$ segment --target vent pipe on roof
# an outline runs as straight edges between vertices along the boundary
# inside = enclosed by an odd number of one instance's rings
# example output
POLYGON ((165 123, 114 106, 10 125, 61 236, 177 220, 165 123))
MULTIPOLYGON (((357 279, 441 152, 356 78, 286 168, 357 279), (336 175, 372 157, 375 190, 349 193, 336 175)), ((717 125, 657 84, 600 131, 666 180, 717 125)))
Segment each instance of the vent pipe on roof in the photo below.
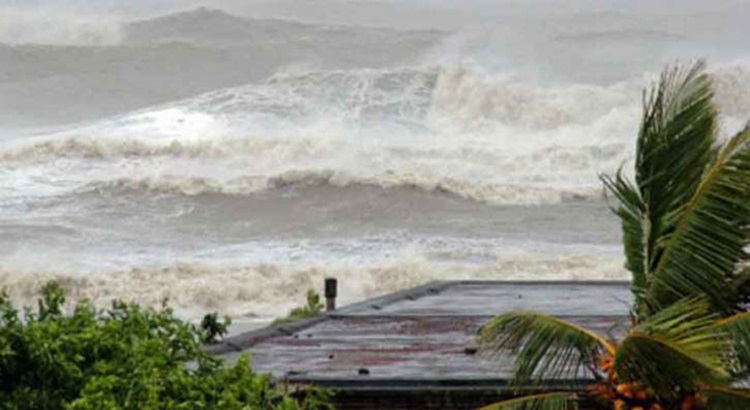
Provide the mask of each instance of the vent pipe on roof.
POLYGON ((336 306, 337 288, 337 279, 333 278, 325 278, 325 289, 326 307, 326 311, 330 311, 335 310, 336 306))

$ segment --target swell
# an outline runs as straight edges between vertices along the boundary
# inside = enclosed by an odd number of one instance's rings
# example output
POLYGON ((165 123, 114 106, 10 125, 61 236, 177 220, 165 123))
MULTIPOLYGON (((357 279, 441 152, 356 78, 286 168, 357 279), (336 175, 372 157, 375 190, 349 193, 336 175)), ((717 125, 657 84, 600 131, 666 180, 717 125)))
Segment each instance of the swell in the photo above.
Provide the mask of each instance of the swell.
MULTIPOLYGON (((448 192, 467 198, 495 203, 526 203, 557 202, 570 199, 598 197, 600 190, 595 176, 599 169, 616 169, 626 149, 619 143, 579 146, 551 146, 514 152, 498 147, 447 144, 441 147, 387 146, 376 144, 356 144, 337 139, 312 138, 308 139, 272 139, 214 140, 186 143, 175 140, 159 145, 148 142, 99 139, 73 139, 45 142, 2 154, 1 159, 17 173, 58 173, 52 192, 59 192, 66 184, 68 191, 81 193, 105 190, 142 190, 155 193, 248 195, 293 185, 329 185, 338 187, 364 185, 384 188, 412 187, 427 191, 448 192), (66 173, 59 175, 61 163, 66 173)), ((27 179, 16 177, 18 183, 27 179)), ((38 180, 34 184, 42 190, 38 180)))
POLYGON ((115 194, 133 192, 142 192, 154 194, 172 194, 190 196, 212 195, 245 196, 291 188, 325 186, 341 188, 362 186, 386 189, 402 188, 434 193, 455 195, 467 199, 494 204, 533 204, 591 200, 601 199, 601 189, 597 187, 570 187, 525 186, 519 184, 463 181, 447 177, 439 179, 425 177, 420 179, 413 176, 397 176, 392 174, 358 177, 329 170, 327 171, 290 171, 279 175, 258 177, 242 177, 225 180, 199 178, 161 177, 148 177, 140 179, 120 179, 88 184, 77 191, 77 195, 84 195, 91 192, 115 194))
POLYGON ((227 13, 221 10, 202 7, 193 10, 174 13, 154 18, 127 23, 123 28, 123 41, 127 44, 152 44, 182 42, 211 46, 228 47, 260 42, 272 45, 303 46, 314 47, 318 44, 343 43, 349 42, 372 47, 374 42, 394 42, 402 46, 408 43, 421 42, 424 47, 446 33, 433 30, 409 31, 346 25, 333 25, 267 18, 249 18, 227 13))

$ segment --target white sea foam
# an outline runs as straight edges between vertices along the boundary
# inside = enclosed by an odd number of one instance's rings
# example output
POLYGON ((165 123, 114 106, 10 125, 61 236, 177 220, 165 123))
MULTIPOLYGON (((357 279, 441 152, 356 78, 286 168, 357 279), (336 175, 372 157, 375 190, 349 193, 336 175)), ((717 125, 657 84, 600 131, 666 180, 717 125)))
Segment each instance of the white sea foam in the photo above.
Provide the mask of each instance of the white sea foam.
POLYGON ((628 156, 637 116, 637 85, 544 87, 512 82, 463 66, 341 71, 277 75, 265 83, 212 92, 186 101, 141 112, 45 138, 26 145, 9 147, 0 153, 0 159, 18 173, 34 168, 56 175, 63 165, 65 174, 56 178, 55 185, 72 191, 104 186, 120 186, 193 194, 212 192, 246 194, 290 183, 366 184, 380 186, 414 186, 428 190, 444 190, 469 198, 500 203, 556 202, 566 198, 598 195, 597 173, 614 169, 628 156))
POLYGON ((722 113, 738 121, 746 122, 750 120, 750 65, 747 60, 738 62, 718 65, 714 68, 713 77, 716 93, 718 105, 722 113))
POLYGON ((198 317, 208 311, 218 311, 240 317, 278 317, 293 307, 302 303, 307 289, 320 289, 325 277, 334 276, 340 280, 340 304, 347 304, 424 283, 431 280, 450 279, 541 280, 577 280, 581 279, 620 280, 626 278, 620 257, 571 254, 543 259, 534 254, 520 252, 499 257, 494 263, 481 265, 441 264, 428 261, 417 254, 383 265, 353 267, 349 266, 323 265, 303 267, 287 267, 276 265, 265 265, 219 268, 196 264, 180 264, 158 269, 137 268, 125 271, 82 275, 74 273, 26 271, 0 268, 0 278, 13 299, 22 304, 31 304, 45 280, 57 279, 68 292, 71 300, 88 299, 98 306, 107 306, 114 298, 130 300, 156 307, 166 300, 186 317, 198 317))
MULTIPOLYGON (((630 158, 640 110, 640 90, 645 82, 641 80, 605 86, 583 85, 541 86, 509 80, 463 66, 432 67, 280 74, 265 83, 211 92, 192 99, 99 123, 3 150, 0 159, 11 166, 18 182, 26 170, 57 175, 53 192, 120 187, 195 194, 216 193, 244 195, 292 183, 365 184, 385 187, 414 186, 422 189, 449 191, 468 198, 499 203, 529 203, 554 202, 575 197, 597 197, 600 192, 597 174, 613 171, 630 158)), ((742 91, 750 85, 750 76, 745 65, 720 66, 714 73, 719 104, 727 114, 728 128, 737 128, 741 116, 750 109, 750 101, 742 91)))

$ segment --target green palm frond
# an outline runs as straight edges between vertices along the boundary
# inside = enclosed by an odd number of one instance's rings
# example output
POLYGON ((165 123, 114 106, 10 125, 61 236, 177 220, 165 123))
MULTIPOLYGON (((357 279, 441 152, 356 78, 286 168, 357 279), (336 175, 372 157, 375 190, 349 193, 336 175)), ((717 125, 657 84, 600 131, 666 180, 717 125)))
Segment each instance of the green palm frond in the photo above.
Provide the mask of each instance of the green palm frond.
MULTIPOLYGON (((641 306, 644 294, 648 284, 648 273, 646 240, 650 227, 644 203, 637 188, 623 176, 621 168, 613 178, 602 174, 601 179, 609 192, 613 194, 621 206, 612 209, 621 218, 623 243, 626 251, 626 267, 632 274, 631 289, 634 296, 634 306, 641 306)), ((640 309, 635 309, 636 313, 640 309)))
POLYGON ((747 391, 725 388, 716 388, 707 390, 707 408, 713 410, 746 410, 750 408, 750 395, 747 391))
POLYGON ((736 362, 732 370, 736 377, 745 377, 750 375, 750 312, 744 312, 727 318, 720 321, 718 325, 731 336, 733 343, 733 350, 736 358, 736 362))
MULTIPOLYGON (((637 141, 635 179, 652 225, 649 249, 654 250, 656 240, 665 227, 659 223, 664 216, 670 213, 690 198, 698 185, 703 171, 710 160, 715 139, 716 117, 711 83, 705 71, 705 63, 700 61, 688 67, 675 67, 664 71, 658 84, 650 93, 644 103, 644 112, 637 141)), ((657 255, 652 253, 648 259, 653 263, 657 255)))
POLYGON ((711 310, 707 301, 692 299, 678 302, 660 311, 632 329, 618 347, 615 357, 614 367, 621 380, 637 382, 653 387, 660 396, 668 398, 676 393, 678 388, 683 391, 692 391, 704 385, 723 385, 729 381, 728 370, 731 364, 731 356, 726 353, 732 351, 731 339, 726 331, 717 325, 716 316, 711 310))
POLYGON ((482 330, 479 342, 483 350, 491 354, 510 353, 516 355, 516 372, 515 377, 517 382, 525 382, 534 379, 538 380, 563 379, 578 379, 586 365, 594 364, 603 351, 614 355, 614 347, 606 340, 597 334, 555 317, 533 312, 511 312, 496 317, 482 330))
POLYGON ((729 140, 706 171, 698 188, 688 202, 676 213, 665 218, 665 224, 675 227, 673 231, 662 239, 663 254, 653 272, 653 278, 646 294, 647 302, 657 308, 665 306, 683 297, 693 295, 706 295, 720 312, 727 314, 734 310, 739 298, 733 285, 734 276, 740 263, 748 258, 744 249, 748 242, 746 230, 750 223, 750 130, 744 130, 729 140))
POLYGON ((627 268, 632 272, 635 298, 635 312, 640 320, 684 297, 707 295, 716 309, 724 314, 731 314, 742 295, 737 293, 734 278, 739 262, 746 260, 747 229, 750 220, 750 131, 742 131, 721 148, 717 148, 716 123, 717 112, 713 102, 712 86, 701 61, 689 67, 664 70, 660 81, 647 96, 636 149, 635 182, 630 182, 619 172, 613 177, 602 176, 606 189, 620 202, 616 210, 622 221, 627 268))
POLYGON ((626 253, 637 251, 643 253, 645 278, 648 282, 652 271, 658 262, 662 251, 659 246, 659 239, 670 231, 671 227, 664 223, 665 217, 681 207, 697 188, 703 170, 711 159, 716 123, 716 113, 710 81, 704 71, 705 63, 699 62, 690 67, 668 69, 663 72, 659 84, 651 91, 644 104, 644 111, 636 147, 635 181, 642 203, 643 215, 641 249, 626 249, 626 253))
POLYGON ((574 410, 578 408, 577 403, 577 396, 569 392, 554 392, 526 396, 507 400, 499 402, 480 408, 479 410, 574 410))
POLYGON ((650 282, 651 272, 660 258, 659 239, 672 229, 664 223, 664 218, 680 207, 697 187, 702 172, 711 157, 714 138, 716 110, 713 104, 713 95, 709 79, 703 71, 705 67, 704 62, 698 62, 685 70, 678 67, 664 71, 658 84, 644 100, 644 112, 636 145, 635 184, 627 182, 620 174, 607 185, 622 202, 623 206, 619 213, 623 218, 623 233, 628 267, 633 273, 633 285, 637 303, 641 302, 640 295, 650 282))

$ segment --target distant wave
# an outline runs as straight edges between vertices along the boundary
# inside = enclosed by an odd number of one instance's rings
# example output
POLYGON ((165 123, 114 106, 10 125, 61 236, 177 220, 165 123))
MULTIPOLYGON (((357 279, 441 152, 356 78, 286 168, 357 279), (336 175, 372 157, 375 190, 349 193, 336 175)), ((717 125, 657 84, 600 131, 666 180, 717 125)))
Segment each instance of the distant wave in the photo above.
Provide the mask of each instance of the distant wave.
POLYGON ((332 172, 303 173, 291 171, 285 174, 271 177, 248 177, 222 181, 210 180, 202 178, 181 178, 177 177, 155 178, 146 178, 138 180, 126 179, 94 183, 82 188, 81 193, 96 191, 116 192, 143 191, 155 193, 168 193, 192 196, 208 194, 237 195, 249 195, 270 190, 299 186, 328 186, 343 187, 360 185, 377 187, 385 189, 396 188, 410 188, 430 192, 454 194, 464 198, 497 204, 533 204, 602 199, 602 188, 562 188, 525 186, 509 184, 473 184, 451 179, 436 181, 406 179, 398 180, 394 175, 375 176, 365 179, 357 179, 332 172))
POLYGON ((261 42, 283 46, 295 44, 302 44, 312 48, 321 43, 338 42, 342 39, 359 41, 363 46, 370 45, 379 39, 392 42, 398 37, 404 42, 419 41, 426 45, 446 34, 435 30, 403 31, 389 29, 323 24, 268 18, 250 18, 233 15, 217 9, 201 7, 196 9, 129 23, 123 26, 124 42, 128 44, 153 44, 173 42, 185 42, 202 45, 226 47, 261 42))
POLYGON ((336 138, 212 140, 182 143, 178 140, 156 143, 140 140, 115 140, 103 138, 72 138, 37 143, 0 154, 0 159, 17 167, 16 172, 23 172, 24 167, 56 169, 60 159, 67 159, 67 174, 56 178, 55 185, 59 188, 61 182, 70 179, 70 190, 87 191, 105 189, 134 189, 195 195, 210 193, 244 195, 294 184, 343 186, 359 184, 377 186, 384 188, 410 186, 428 191, 450 192, 467 198, 495 203, 526 203, 557 202, 568 199, 597 197, 600 193, 595 173, 598 167, 616 167, 626 149, 620 144, 597 146, 547 146, 540 149, 508 154, 500 147, 492 148, 474 144, 424 147, 364 145, 352 144, 336 138), (568 177, 591 173, 591 180, 582 184, 568 177))
POLYGON ((639 42, 647 44, 652 44, 662 42, 673 43, 677 41, 686 41, 688 37, 662 30, 656 29, 616 29, 612 30, 603 30, 585 31, 569 34, 557 35, 556 40, 564 42, 571 42, 587 44, 593 44, 598 43, 605 44, 610 46, 615 45, 619 42, 639 42))
POLYGON ((0 43, 15 44, 74 45, 80 46, 147 45, 181 42, 199 45, 221 47, 239 46, 260 41, 279 45, 299 43, 313 45, 317 42, 334 41, 346 36, 354 36, 358 39, 374 41, 390 36, 389 42, 398 35, 409 41, 422 41, 426 45, 447 34, 436 30, 402 31, 362 27, 336 26, 268 18, 253 19, 231 14, 221 10, 202 7, 186 11, 176 12, 153 18, 129 21, 122 15, 102 13, 90 14, 45 7, 14 8, 6 5, 0 15, 0 43))

